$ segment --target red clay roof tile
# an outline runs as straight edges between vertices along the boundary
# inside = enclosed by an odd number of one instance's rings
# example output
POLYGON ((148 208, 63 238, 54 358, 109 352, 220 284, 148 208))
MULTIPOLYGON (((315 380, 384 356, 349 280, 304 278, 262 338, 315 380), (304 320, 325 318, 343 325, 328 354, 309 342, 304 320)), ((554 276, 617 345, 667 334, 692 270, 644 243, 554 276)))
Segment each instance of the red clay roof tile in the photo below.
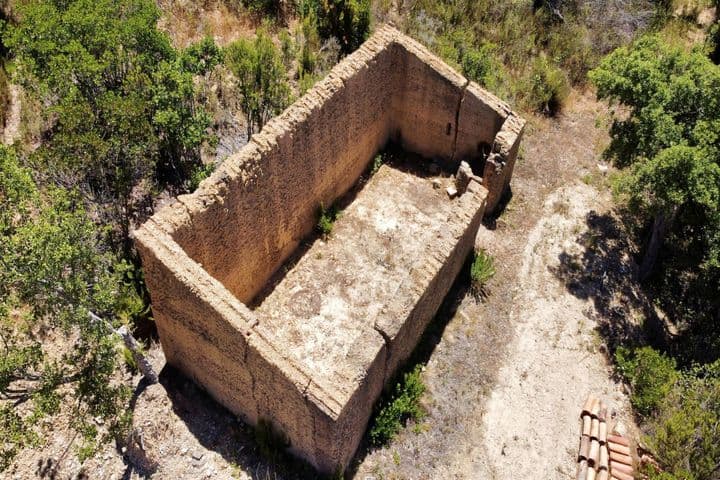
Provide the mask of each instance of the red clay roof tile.
POLYGON ((590 415, 588 414, 587 414, 582 416, 582 435, 589 436, 590 436, 591 430, 592 419, 590 415))
POLYGON ((618 480, 634 480, 633 476, 627 474, 623 472, 619 472, 611 471, 611 478, 618 480))
POLYGON ((631 466, 633 464, 631 456, 620 454, 621 453, 611 451, 610 454, 610 462, 614 461, 618 463, 620 463, 631 466))
POLYGON ((598 439, 599 439, 599 429, 600 421, 596 418, 591 420, 591 430, 590 434, 591 438, 598 439))
POLYGON ((610 471, 614 474, 619 471, 624 473, 631 474, 633 473, 633 469, 632 466, 616 462, 611 459, 610 464, 610 471))
POLYGON ((611 452, 615 452, 628 456, 631 454, 630 449, 628 446, 623 445, 610 441, 608 442, 608 447, 611 452))
POLYGON ((590 466, 594 466, 598 464, 599 458, 599 454, 600 446, 598 441, 594 439, 591 439, 589 452, 588 459, 588 463, 590 466))
POLYGON ((602 445, 600 449, 599 468, 607 470, 609 467, 609 456, 607 446, 603 445, 602 445))
POLYGON ((581 417, 584 415, 588 414, 589 415, 591 413, 592 407, 595 401, 596 400, 594 396, 590 395, 589 395, 586 400, 581 413, 581 417))
POLYGON ((582 436, 581 439, 579 453, 579 458, 581 459, 588 460, 589 456, 590 446, 590 438, 587 436, 582 436))
POLYGON ((629 446, 629 440, 619 435, 608 435, 608 442, 612 442, 618 444, 626 446, 629 446))
POLYGON ((586 460, 581 460, 578 464, 578 468, 576 478, 578 480, 587 480, 588 465, 587 464, 586 460))
POLYGON ((587 475, 586 480, 596 480, 596 470, 589 468, 588 471, 587 475))

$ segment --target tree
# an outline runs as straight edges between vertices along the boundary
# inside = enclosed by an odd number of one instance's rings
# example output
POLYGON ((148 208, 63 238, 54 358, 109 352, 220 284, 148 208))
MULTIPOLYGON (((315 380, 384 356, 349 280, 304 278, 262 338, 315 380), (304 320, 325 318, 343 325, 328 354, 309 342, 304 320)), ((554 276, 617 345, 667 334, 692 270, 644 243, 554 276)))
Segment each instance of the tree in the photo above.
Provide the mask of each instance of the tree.
POLYGON ((341 46, 342 54, 349 54, 358 48, 367 38, 370 28, 370 0, 319 0, 317 13, 319 34, 326 39, 333 37, 337 38, 341 46))
POLYGON ((208 136, 209 117, 194 102, 193 75, 205 72, 219 62, 219 49, 207 41, 184 52, 173 50, 167 35, 156 28, 159 12, 154 2, 147 0, 32 0, 18 5, 19 23, 8 29, 6 44, 14 55, 19 79, 26 89, 48 106, 44 114, 51 126, 41 147, 33 156, 33 165, 56 184, 69 188, 78 187, 102 224, 113 225, 112 242, 127 256, 132 248, 129 233, 131 224, 147 213, 152 191, 157 186, 171 186, 182 191, 185 182, 200 165, 198 148, 208 136))
POLYGON ((0 145, 0 351, 0 429, 4 433, 0 449, 0 471, 6 467, 21 447, 42 442, 39 420, 64 408, 71 408, 72 427, 82 436, 83 444, 79 453, 82 458, 90 455, 96 446, 105 439, 120 435, 128 425, 130 413, 126 412, 129 388, 117 378, 120 338, 116 333, 128 336, 126 329, 117 329, 144 304, 136 295, 126 276, 131 269, 104 248, 95 226, 88 218, 77 195, 62 189, 39 190, 27 169, 21 166, 14 152, 0 145))
POLYGON ((247 117, 247 132, 249 137, 256 131, 260 130, 269 119, 278 114, 290 103, 291 94, 287 80, 287 73, 280 53, 264 30, 259 30, 255 40, 241 39, 227 46, 225 52, 225 60, 228 67, 234 76, 241 98, 241 106, 247 117))
POLYGON ((710 59, 716 64, 720 64, 720 0, 715 0, 716 18, 715 22, 709 29, 707 37, 707 41, 710 52, 710 59))
POLYGON ((680 47, 671 46, 654 36, 647 36, 627 47, 619 48, 603 60, 600 66, 588 74, 598 88, 598 97, 620 103, 629 109, 629 114, 624 118, 614 120, 611 130, 612 142, 607 152, 619 167, 630 167, 619 184, 619 191, 627 195, 636 213, 653 217, 651 233, 639 276, 644 280, 651 273, 668 231, 680 226, 696 240, 694 248, 700 251, 702 269, 716 271, 720 265, 718 254, 720 250, 720 99, 720 67, 715 65, 699 50, 687 51, 680 47))

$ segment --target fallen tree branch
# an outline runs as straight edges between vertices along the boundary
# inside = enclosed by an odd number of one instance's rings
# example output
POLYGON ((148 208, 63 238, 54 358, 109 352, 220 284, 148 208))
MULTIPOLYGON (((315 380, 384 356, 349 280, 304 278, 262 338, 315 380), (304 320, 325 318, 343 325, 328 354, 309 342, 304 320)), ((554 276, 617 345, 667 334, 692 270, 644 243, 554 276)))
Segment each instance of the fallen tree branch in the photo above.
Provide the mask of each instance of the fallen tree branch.
POLYGON ((142 374, 150 384, 154 384, 158 382, 158 376, 142 351, 140 346, 136 340, 124 325, 116 329, 107 321, 98 316, 92 312, 87 311, 91 321, 102 324, 111 332, 121 337, 125 346, 130 350, 137 365, 142 374))

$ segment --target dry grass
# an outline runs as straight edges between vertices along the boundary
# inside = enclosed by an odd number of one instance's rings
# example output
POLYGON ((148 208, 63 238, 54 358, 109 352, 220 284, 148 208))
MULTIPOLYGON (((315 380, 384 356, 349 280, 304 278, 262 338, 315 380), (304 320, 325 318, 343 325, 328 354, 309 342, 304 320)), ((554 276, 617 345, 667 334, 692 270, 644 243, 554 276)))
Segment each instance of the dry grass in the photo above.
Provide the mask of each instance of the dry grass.
POLYGON ((238 2, 234 4, 220 0, 206 0, 199 2, 190 2, 186 0, 160 0, 158 4, 162 12, 162 17, 159 23, 159 28, 169 34, 175 47, 182 48, 207 36, 212 36, 219 45, 224 46, 237 39, 251 37, 255 34, 255 30, 262 24, 262 18, 250 13, 238 2))

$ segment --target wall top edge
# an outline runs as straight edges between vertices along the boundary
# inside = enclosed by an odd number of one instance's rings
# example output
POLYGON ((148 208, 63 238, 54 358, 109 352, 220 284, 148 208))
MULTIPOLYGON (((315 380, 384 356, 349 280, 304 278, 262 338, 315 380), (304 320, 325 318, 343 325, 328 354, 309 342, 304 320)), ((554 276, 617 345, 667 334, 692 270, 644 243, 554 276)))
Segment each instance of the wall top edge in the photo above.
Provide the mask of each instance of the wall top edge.
MULTIPOLYGON (((366 68, 370 68, 379 55, 391 48, 398 47, 407 54, 412 54, 458 88, 467 89, 481 101, 497 112, 503 118, 514 117, 525 123, 504 101, 463 76, 421 44, 390 25, 381 25, 358 49, 335 65, 326 77, 318 82, 304 95, 267 123, 259 133, 252 135, 248 143, 235 153, 226 158, 210 176, 202 182, 195 192, 178 197, 173 201, 161 207, 149 220, 173 238, 179 229, 192 226, 192 218, 216 202, 221 202, 230 184, 239 180, 243 183, 249 182, 261 172, 260 165, 263 159, 263 153, 276 146, 278 139, 290 134, 316 110, 321 108, 326 101, 342 89, 346 81, 366 68)), ((142 226, 135 231, 142 231, 142 226)))

